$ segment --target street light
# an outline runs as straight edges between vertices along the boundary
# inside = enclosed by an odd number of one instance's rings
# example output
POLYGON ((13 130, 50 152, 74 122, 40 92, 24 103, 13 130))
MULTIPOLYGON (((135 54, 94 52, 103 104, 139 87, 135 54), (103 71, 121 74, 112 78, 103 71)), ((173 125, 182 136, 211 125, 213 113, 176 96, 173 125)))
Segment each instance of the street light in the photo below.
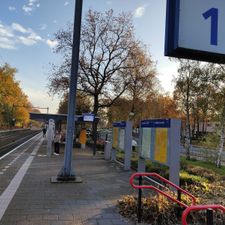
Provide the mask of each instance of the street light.
POLYGON ((69 94, 68 109, 67 126, 66 137, 67 137, 66 141, 64 159, 64 164, 59 173, 57 176, 57 181, 68 181, 81 182, 81 180, 77 177, 76 177, 74 172, 72 168, 72 157, 73 141, 73 137, 75 128, 75 124, 76 100, 77 82, 78 74, 79 58, 80 40, 81 22, 82 14, 82 10, 83 0, 76 0, 75 6, 74 27, 73 38, 72 57, 72 61, 70 79, 69 94))

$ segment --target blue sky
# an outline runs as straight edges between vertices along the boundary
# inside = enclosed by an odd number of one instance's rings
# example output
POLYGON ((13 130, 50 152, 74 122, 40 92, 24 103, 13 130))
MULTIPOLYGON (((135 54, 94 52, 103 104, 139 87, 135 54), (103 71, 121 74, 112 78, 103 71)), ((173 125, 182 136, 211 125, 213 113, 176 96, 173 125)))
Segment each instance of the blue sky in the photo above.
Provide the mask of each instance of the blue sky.
MULTIPOLYGON (((32 104, 37 107, 50 107, 50 113, 56 113, 58 106, 58 99, 56 95, 54 98, 48 96, 47 91, 48 75, 50 68, 50 63, 60 63, 60 57, 53 52, 53 47, 57 44, 53 41, 54 33, 66 26, 67 22, 73 21, 75 0, 1 0, 0 15, 0 65, 6 62, 17 69, 16 80, 20 81, 20 85, 29 98, 32 104)), ((89 9, 104 11, 112 8, 117 13, 124 11, 132 12, 134 16, 134 22, 136 37, 146 44, 153 58, 157 63, 158 76, 165 91, 172 91, 173 88, 171 82, 173 75, 175 75, 177 66, 174 62, 169 61, 167 57, 164 57, 164 36, 165 26, 166 0, 83 0, 83 17, 89 9)), ((41 110, 43 113, 47 110, 41 110)))

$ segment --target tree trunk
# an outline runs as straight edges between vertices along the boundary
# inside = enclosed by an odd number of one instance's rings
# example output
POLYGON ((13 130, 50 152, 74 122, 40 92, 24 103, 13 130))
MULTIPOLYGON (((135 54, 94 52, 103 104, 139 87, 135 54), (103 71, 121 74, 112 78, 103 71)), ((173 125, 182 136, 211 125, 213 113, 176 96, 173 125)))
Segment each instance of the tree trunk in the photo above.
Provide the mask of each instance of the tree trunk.
POLYGON ((220 135, 220 147, 218 153, 216 164, 217 167, 220 167, 221 165, 221 158, 224 146, 225 136, 225 132, 224 134, 225 129, 224 124, 225 126, 224 122, 221 128, 220 135))
POLYGON ((198 117, 197 122, 197 132, 199 138, 200 128, 200 122, 198 117))
POLYGON ((191 136, 190 121, 190 117, 189 96, 190 89, 189 84, 189 79, 187 79, 187 84, 186 101, 186 121, 185 142, 186 156, 187 160, 190 160, 190 154, 191 140, 191 136))
POLYGON ((221 124, 220 139, 220 147, 218 153, 216 164, 217 167, 220 167, 221 165, 221 158, 224 146, 225 136, 225 107, 224 107, 221 114, 221 124))
POLYGON ((202 124, 202 134, 206 133, 205 132, 205 119, 203 117, 202 124))

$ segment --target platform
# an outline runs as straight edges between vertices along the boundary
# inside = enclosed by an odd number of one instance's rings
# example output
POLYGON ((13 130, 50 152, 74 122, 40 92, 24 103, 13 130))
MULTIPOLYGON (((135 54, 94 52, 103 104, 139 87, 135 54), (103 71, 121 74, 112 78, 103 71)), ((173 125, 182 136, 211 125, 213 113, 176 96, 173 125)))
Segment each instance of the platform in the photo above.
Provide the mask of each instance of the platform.
POLYGON ((76 175, 82 178, 83 183, 50 183, 51 177, 56 176, 63 164, 63 152, 58 156, 46 157, 46 141, 40 136, 36 143, 27 147, 27 151, 21 149, 6 157, 0 161, 0 170, 3 170, 3 165, 11 165, 8 163, 20 154, 20 156, 15 163, 8 167, 0 176, 0 199, 13 177, 17 174, 17 180, 20 179, 19 169, 26 163, 27 169, 21 182, 3 215, 0 219, 0 225, 133 225, 134 223, 123 218, 118 212, 116 205, 117 201, 124 195, 133 192, 129 184, 129 179, 131 172, 124 171, 119 165, 108 161, 105 161, 101 155, 93 157, 91 151, 87 149, 83 150, 79 149, 74 149, 73 166, 76 175), (33 157, 29 166, 26 160, 30 157, 33 157), (33 150, 37 148, 36 152, 33 150))

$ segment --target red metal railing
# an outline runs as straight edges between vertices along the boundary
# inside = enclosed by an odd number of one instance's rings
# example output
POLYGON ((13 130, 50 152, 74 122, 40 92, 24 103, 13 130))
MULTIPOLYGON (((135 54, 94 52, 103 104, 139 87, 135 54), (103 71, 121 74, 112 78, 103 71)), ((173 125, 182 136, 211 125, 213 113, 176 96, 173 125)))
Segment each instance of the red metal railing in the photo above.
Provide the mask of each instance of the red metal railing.
POLYGON ((215 210, 219 209, 223 211, 224 213, 225 211, 225 207, 221 205, 192 205, 185 209, 182 215, 182 225, 188 225, 186 220, 188 215, 191 211, 197 211, 211 209, 215 210))
POLYGON ((181 188, 170 181, 168 180, 156 173, 134 173, 130 178, 130 183, 133 188, 138 189, 151 189, 165 196, 183 207, 188 208, 189 206, 183 202, 177 199, 165 192, 164 192, 156 187, 155 187, 151 185, 137 185, 133 183, 134 178, 137 177, 144 176, 151 177, 155 177, 160 180, 168 184, 172 187, 176 189, 182 193, 188 196, 192 199, 192 204, 190 205, 195 205, 196 203, 196 199, 193 195, 186 191, 181 188))

